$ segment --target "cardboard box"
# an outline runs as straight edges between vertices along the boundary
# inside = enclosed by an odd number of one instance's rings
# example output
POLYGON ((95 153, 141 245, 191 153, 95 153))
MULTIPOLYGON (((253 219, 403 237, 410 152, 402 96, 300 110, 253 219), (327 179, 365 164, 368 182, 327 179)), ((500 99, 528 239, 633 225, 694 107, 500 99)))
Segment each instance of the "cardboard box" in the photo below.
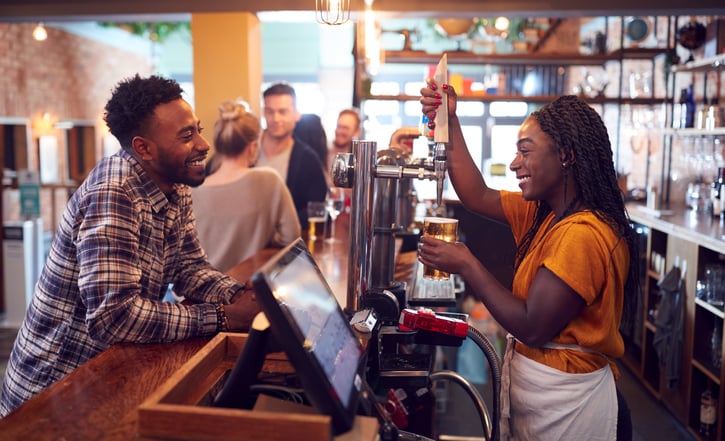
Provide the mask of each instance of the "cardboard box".
MULTIPOLYGON (((141 436, 155 439, 199 441, 234 441, 242 439, 249 441, 315 441, 331 439, 331 417, 317 414, 311 407, 268 398, 259 399, 254 410, 227 409, 208 406, 212 398, 222 386, 227 372, 232 368, 247 338, 247 334, 221 333, 215 337, 140 405, 138 411, 138 432, 141 436)), ((374 418, 358 416, 352 430, 335 438, 336 441, 349 440, 374 440, 378 433, 378 421, 374 418)), ((264 370, 271 364, 275 371, 293 373, 294 371, 281 353, 277 358, 267 357, 264 370)))

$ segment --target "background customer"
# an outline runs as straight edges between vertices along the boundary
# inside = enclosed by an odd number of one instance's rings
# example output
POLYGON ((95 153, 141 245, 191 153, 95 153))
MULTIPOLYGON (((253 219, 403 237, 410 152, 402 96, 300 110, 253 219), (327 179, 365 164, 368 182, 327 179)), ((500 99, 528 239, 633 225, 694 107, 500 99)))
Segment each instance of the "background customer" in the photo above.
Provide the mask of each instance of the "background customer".
POLYGON ((323 166, 323 170, 327 173, 329 168, 328 157, 328 142, 326 133, 322 124, 321 118, 317 115, 313 114, 302 114, 296 125, 293 134, 294 137, 307 144, 315 151, 323 166))
POLYGON ((352 141, 360 137, 361 131, 361 123, 360 116, 357 110, 350 108, 341 111, 338 116, 334 137, 330 148, 327 162, 331 165, 334 158, 337 153, 352 153, 352 141))
POLYGON ((225 271, 264 248, 271 246, 285 246, 301 235, 301 230, 291 195, 284 182, 275 170, 267 167, 253 167, 258 157, 261 126, 258 118, 252 114, 241 104, 229 101, 220 105, 220 116, 214 127, 214 144, 219 160, 219 166, 216 172, 208 177, 203 185, 193 189, 192 196, 199 239, 211 262, 218 270, 225 271))
POLYGON ((317 155, 311 147, 294 137, 293 132, 300 115, 296 107, 296 95, 294 89, 287 84, 277 83, 266 89, 263 93, 264 106, 263 110, 266 126, 262 136, 260 156, 257 164, 274 168, 284 180, 292 196, 302 228, 307 230, 307 201, 325 201, 328 187, 322 164, 317 155))

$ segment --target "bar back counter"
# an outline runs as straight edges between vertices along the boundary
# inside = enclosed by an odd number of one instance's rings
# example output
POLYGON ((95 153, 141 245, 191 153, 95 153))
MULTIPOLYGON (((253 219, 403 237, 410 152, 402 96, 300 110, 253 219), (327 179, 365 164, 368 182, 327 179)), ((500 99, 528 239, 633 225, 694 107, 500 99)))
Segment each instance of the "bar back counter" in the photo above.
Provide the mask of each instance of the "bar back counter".
MULTIPOLYGON (((628 209, 640 237, 640 248, 643 294, 632 334, 625 339, 626 352, 623 361, 649 391, 669 409, 697 439, 725 440, 725 431, 722 420, 723 410, 725 371, 722 367, 723 358, 723 306, 707 299, 703 287, 711 268, 725 268, 725 219, 681 208, 665 212, 652 211, 638 204, 629 204, 628 209), (716 400, 718 418, 709 436, 700 433, 701 399, 707 390, 716 400), (663 288, 665 276, 673 272, 681 278, 674 293, 663 288), (671 340, 666 340, 666 325, 680 318, 682 327, 671 340), (660 341, 672 341, 664 351, 660 341)), ((722 294, 724 280, 716 289, 722 294)))

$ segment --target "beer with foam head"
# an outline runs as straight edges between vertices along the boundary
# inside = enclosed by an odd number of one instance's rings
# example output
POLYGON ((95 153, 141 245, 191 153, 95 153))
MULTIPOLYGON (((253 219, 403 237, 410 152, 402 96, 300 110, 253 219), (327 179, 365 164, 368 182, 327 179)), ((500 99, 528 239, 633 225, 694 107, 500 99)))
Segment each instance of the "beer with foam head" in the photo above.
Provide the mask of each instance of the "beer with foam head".
MULTIPOLYGON (((424 222, 423 236, 430 237, 448 242, 456 242, 457 238, 457 234, 458 220, 453 218, 433 217, 425 217, 424 222)), ((424 278, 439 280, 449 278, 450 274, 425 265, 424 268, 424 278)))

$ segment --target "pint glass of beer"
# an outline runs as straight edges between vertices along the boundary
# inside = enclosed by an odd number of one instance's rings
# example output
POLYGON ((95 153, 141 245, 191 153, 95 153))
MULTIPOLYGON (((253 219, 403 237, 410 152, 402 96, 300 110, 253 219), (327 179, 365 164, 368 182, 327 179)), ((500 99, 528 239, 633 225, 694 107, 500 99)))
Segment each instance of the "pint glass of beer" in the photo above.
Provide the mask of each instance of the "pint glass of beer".
POLYGON ((326 202, 322 201, 309 201, 307 207, 308 220, 309 224, 308 235, 308 240, 314 241, 324 239, 327 216, 326 202))
MULTIPOLYGON (((439 217, 425 217, 424 222, 423 236, 430 237, 448 242, 455 242, 457 238, 458 219, 439 217)), ((445 279, 449 279, 450 273, 431 268, 426 265, 424 268, 424 277, 428 279, 438 280, 445 279)))

